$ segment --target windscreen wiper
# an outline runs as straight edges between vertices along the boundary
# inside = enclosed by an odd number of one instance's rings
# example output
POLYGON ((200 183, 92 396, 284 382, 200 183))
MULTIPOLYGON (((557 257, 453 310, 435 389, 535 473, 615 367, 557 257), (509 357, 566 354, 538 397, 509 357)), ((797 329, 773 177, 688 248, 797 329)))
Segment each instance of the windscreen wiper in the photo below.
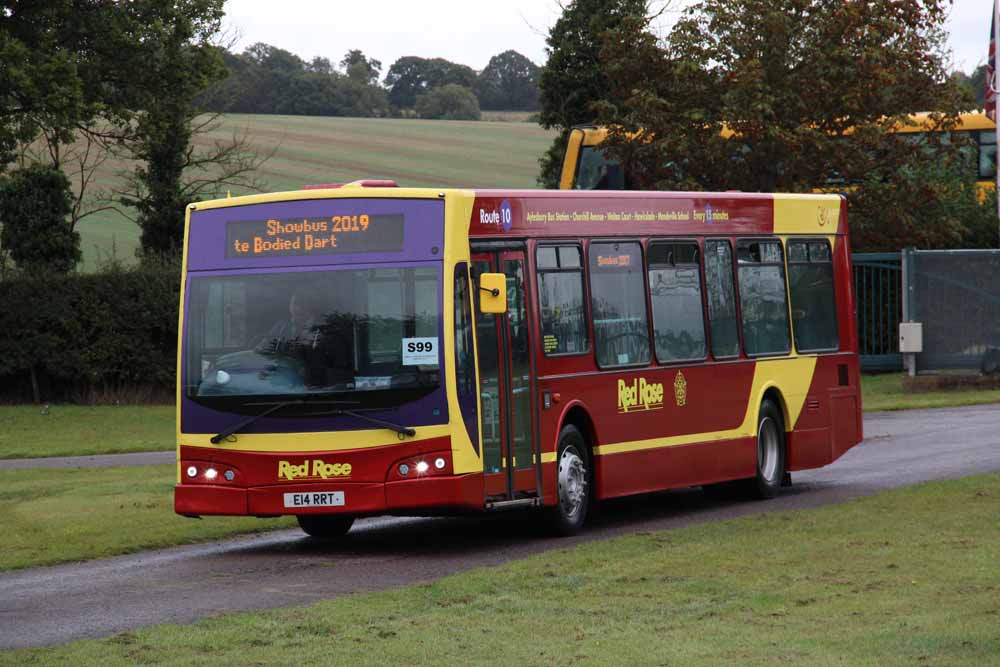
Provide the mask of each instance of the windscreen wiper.
POLYGON ((264 417, 287 407, 301 405, 319 404, 326 405, 357 405, 358 401, 328 401, 306 400, 298 399, 289 401, 250 403, 245 405, 254 405, 269 406, 265 410, 221 431, 210 439, 211 444, 218 444, 223 440, 240 431, 247 426, 264 417))
POLYGON ((381 426, 386 429, 391 430, 401 435, 413 436, 417 433, 414 429, 391 422, 369 416, 357 411, 342 409, 333 410, 331 414, 346 415, 381 426))

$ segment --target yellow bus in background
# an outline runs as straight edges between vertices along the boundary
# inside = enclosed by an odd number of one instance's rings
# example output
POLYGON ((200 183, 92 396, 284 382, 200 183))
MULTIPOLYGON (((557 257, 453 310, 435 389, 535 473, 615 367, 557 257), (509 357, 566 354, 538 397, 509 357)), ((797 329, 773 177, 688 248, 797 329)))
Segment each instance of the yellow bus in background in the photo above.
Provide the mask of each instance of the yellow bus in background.
MULTIPOLYGON (((559 185, 559 189, 594 190, 630 190, 626 173, 619 162, 606 157, 601 147, 608 134, 606 126, 577 126, 571 131, 567 144, 559 185)), ((976 150, 977 182, 981 188, 994 188, 996 180, 996 166, 997 152, 995 124, 981 111, 960 114, 958 126, 951 131, 953 135, 968 136, 976 150)), ((910 123, 900 125, 893 131, 911 136, 918 141, 920 136, 935 132, 932 128, 928 112, 912 115, 910 123)), ((723 134, 730 132, 724 128, 723 134)))

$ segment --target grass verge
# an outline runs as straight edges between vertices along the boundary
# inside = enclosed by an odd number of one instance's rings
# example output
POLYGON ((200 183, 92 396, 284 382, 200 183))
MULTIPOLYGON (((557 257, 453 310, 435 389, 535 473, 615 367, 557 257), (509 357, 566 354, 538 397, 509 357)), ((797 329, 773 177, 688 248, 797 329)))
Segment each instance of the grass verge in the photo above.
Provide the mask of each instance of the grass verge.
POLYGON ((0 653, 0 665, 74 664, 80 666, 230 664, 447 664, 716 665, 721 664, 992 665, 1000 653, 1000 574, 996 566, 1000 543, 1000 474, 906 488, 856 501, 815 510, 769 514, 663 532, 639 534, 542 554, 499 567, 478 569, 432 583, 379 593, 349 596, 310 606, 222 616, 186 626, 165 625, 57 647, 0 653))
POLYGON ((175 410, 173 406, 93 406, 53 405, 46 409, 32 405, 0 406, 0 458, 20 458, 85 455, 168 450, 175 449, 175 410))
MULTIPOLYGON (((0 406, 0 422, 5 426, 0 432, 0 459, 122 453, 144 451, 169 451, 175 448, 175 408, 171 406, 87 406, 57 405, 49 407, 45 413, 37 406, 0 406)), ((865 411, 896 410, 919 408, 950 407, 1000 402, 1000 390, 948 391, 921 393, 904 393, 902 389, 902 374, 862 375, 862 390, 865 411)))
POLYGON ((874 411, 948 407, 956 407, 1000 402, 1000 390, 954 390, 917 393, 905 393, 902 386, 904 373, 892 373, 894 374, 862 375, 863 408, 865 412, 874 411))
POLYGON ((6 570, 131 553, 147 549, 211 540, 237 534, 263 531, 293 525, 293 519, 265 520, 253 518, 207 517, 199 521, 174 515, 172 494, 175 472, 174 466, 138 466, 125 468, 36 469, 32 470, 0 471, 0 516, 4 517, 5 535, 0 553, 0 570, 6 570))

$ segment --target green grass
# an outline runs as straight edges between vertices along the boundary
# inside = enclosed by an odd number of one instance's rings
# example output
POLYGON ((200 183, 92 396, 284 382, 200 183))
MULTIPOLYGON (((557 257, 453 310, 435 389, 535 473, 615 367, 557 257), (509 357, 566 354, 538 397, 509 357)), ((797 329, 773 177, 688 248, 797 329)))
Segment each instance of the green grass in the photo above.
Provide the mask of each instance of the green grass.
MULTIPOLYGON (((0 431, 0 458, 18 458, 121 453, 144 451, 168 451, 175 447, 175 410, 173 406, 88 406, 54 405, 44 414, 37 406, 0 406, 0 423, 5 425, 0 431)), ((862 377, 864 409, 868 411, 957 406, 1000 402, 1000 391, 949 391, 915 394, 903 393, 901 386, 902 374, 866 375, 862 377)))
POLYGON ((862 376, 863 408, 865 412, 887 410, 900 410, 925 408, 956 407, 1000 402, 1000 390, 954 390, 919 393, 905 393, 902 387, 903 373, 868 375, 862 376))
POLYGON ((1000 652, 1000 474, 991 475, 923 485, 818 510, 769 514, 663 532, 645 533, 548 552, 498 567, 478 569, 431 583, 373 594, 358 594, 304 607, 226 615, 183 626, 165 625, 57 647, 0 653, 0 665, 72 664, 81 666, 238 664, 255 665, 407 664, 754 665, 994 665, 1000 652))
MULTIPOLYGON (((229 115, 217 130, 198 139, 203 146, 245 130, 259 155, 274 154, 255 175, 266 184, 266 191, 295 190, 306 184, 345 182, 361 179, 394 179, 402 186, 528 188, 537 187, 538 161, 556 134, 533 123, 517 122, 522 116, 508 114, 495 121, 443 121, 255 115, 229 115)), ((117 214, 108 211, 85 218, 78 226, 84 255, 83 270, 92 270, 109 258, 132 262, 140 233, 135 224, 117 214)), ((129 164, 111 159, 99 169, 93 191, 110 188, 118 182, 116 173, 129 164)), ((234 189, 232 195, 247 194, 247 191, 234 189)))
POLYGON ((20 458, 122 453, 129 452, 174 450, 175 446, 175 410, 173 406, 91 406, 53 405, 44 410, 38 406, 25 405, 21 406, 0 406, 0 458, 20 458))
POLYGON ((154 548, 211 540, 236 534, 261 531, 294 525, 293 519, 265 520, 253 518, 207 517, 199 521, 174 515, 172 493, 176 469, 172 466, 138 466, 113 468, 44 469, 0 471, 0 516, 4 517, 3 547, 0 551, 0 570, 5 570, 118 555, 154 548))

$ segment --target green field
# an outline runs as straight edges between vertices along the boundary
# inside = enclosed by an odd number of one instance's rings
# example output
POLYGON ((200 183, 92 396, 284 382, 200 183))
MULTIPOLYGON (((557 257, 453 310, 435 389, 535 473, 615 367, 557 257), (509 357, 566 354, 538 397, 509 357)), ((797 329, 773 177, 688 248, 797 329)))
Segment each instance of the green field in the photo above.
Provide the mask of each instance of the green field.
POLYGON ((48 406, 23 405, 19 406, 0 406, 0 458, 25 458, 174 450, 175 446, 175 410, 173 406, 98 406, 56 405, 48 406))
MULTIPOLYGON (((198 143, 207 145, 245 130, 260 156, 275 152, 257 174, 270 191, 297 189, 306 184, 345 182, 361 179, 395 179, 401 186, 534 188, 539 159, 556 134, 533 123, 502 121, 441 121, 257 115, 229 115, 217 130, 200 138, 198 143)), ((130 262, 138 243, 138 227, 115 213, 93 215, 80 223, 85 270, 93 269, 101 261, 113 257, 130 262)), ((111 160, 98 171, 97 187, 111 188, 116 182, 115 173, 129 165, 111 160)), ((232 195, 248 193, 233 189, 232 195)))
POLYGON ((294 519, 263 520, 256 518, 209 517, 195 520, 176 515, 172 509, 176 467, 169 465, 107 468, 42 469, 0 471, 0 509, 5 525, 3 547, 0 551, 0 570, 6 570, 113 556, 149 549, 210 540, 245 533, 264 531, 295 525, 294 519))
POLYGON ((0 653, 0 665, 79 665, 83 666, 233 664, 271 665, 494 664, 545 665, 977 665, 996 664, 1000 651, 1000 473, 903 489, 816 510, 774 513, 668 531, 637 534, 544 553, 498 567, 482 568, 430 583, 378 593, 347 596, 304 607, 226 615, 183 626, 164 625, 56 647, 0 653))

